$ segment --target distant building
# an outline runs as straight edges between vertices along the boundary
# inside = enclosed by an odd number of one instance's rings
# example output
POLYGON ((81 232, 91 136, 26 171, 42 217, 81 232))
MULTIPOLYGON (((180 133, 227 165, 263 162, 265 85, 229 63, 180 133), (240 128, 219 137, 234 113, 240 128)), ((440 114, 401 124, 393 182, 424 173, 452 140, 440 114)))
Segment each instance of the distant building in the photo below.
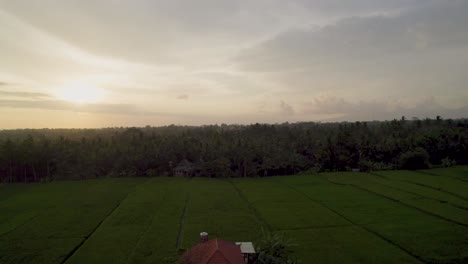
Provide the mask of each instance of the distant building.
POLYGON ((187 160, 187 159, 183 159, 174 169, 174 176, 181 177, 190 177, 194 176, 195 172, 195 168, 194 164, 187 160))
POLYGON ((208 235, 205 231, 200 234, 201 239, 201 243, 200 243, 189 250, 183 255, 183 264, 251 264, 255 263, 256 256, 255 251, 251 242, 240 242, 234 243, 218 239, 208 240, 208 235))

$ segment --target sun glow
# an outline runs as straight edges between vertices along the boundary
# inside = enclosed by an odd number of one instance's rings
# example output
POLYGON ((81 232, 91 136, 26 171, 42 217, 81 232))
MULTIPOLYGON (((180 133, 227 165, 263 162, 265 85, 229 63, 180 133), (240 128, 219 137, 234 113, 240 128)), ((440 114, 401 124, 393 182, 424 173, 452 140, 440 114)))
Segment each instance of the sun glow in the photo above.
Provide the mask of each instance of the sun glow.
POLYGON ((88 84, 82 83, 72 83, 74 84, 67 85, 57 91, 56 96, 58 99, 78 104, 85 104, 96 103, 102 101, 105 97, 105 92, 104 90, 88 84))

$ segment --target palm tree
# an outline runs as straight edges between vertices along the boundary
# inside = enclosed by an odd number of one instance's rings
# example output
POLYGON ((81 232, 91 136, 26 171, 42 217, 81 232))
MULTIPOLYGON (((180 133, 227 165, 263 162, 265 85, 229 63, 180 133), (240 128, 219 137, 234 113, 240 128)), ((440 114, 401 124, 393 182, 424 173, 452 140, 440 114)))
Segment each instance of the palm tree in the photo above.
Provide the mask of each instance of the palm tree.
POLYGON ((296 264, 300 262, 292 256, 293 254, 292 247, 296 246, 298 245, 294 244, 281 233, 273 233, 262 229, 262 237, 261 241, 257 244, 258 262, 260 264, 296 264))

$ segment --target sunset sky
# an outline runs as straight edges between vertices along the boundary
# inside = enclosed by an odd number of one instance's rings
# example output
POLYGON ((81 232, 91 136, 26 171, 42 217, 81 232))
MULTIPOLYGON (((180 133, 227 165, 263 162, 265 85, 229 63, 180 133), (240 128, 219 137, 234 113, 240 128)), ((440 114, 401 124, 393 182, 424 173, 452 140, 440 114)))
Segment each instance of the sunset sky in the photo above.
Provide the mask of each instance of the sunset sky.
POLYGON ((0 129, 21 128, 54 128, 165 125, 170 124, 193 125, 229 123, 266 123, 308 121, 384 120, 402 116, 423 118, 438 115, 447 118, 468 117, 468 1, 464 0, 289 0, 201 0, 195 1, 121 0, 107 1, 85 0, 0 0, 0 129))

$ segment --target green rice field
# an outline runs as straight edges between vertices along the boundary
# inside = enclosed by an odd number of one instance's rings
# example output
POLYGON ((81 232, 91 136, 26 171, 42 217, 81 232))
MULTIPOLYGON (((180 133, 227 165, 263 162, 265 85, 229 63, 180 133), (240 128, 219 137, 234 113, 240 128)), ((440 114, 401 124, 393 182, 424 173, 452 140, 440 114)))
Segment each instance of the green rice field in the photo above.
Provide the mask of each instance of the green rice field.
POLYGON ((293 241, 295 254, 304 263, 468 263, 468 167, 458 167, 417 171, 386 171, 367 173, 330 173, 250 179, 166 178, 115 178, 78 181, 60 181, 45 183, 0 185, 0 263, 179 263, 182 251, 198 243, 200 231, 207 231, 211 236, 230 241, 259 241, 262 229, 280 232, 293 241))

